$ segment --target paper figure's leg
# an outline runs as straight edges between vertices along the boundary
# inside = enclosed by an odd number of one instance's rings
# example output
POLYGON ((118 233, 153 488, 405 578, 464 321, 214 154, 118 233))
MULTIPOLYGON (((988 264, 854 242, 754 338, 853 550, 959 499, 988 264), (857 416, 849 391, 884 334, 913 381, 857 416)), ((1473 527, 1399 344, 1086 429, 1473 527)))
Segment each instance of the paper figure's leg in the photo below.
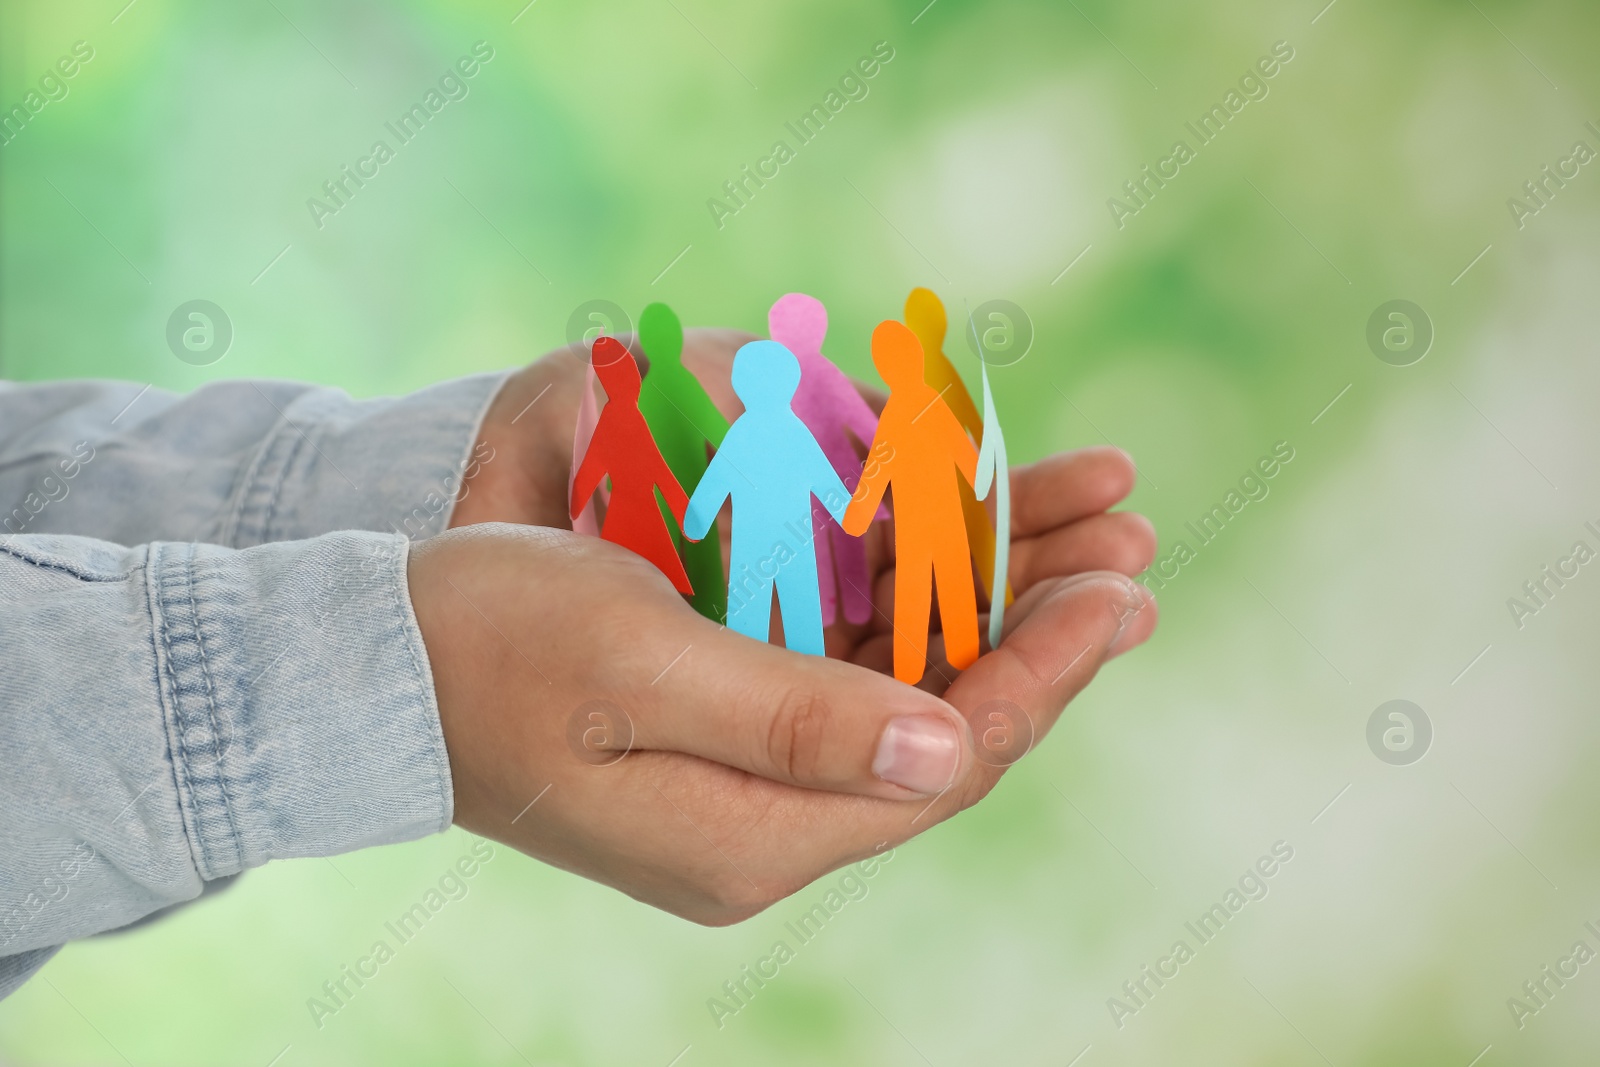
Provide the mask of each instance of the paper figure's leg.
POLYGON ((654 502, 631 501, 620 496, 614 496, 601 532, 603 538, 628 549, 650 561, 669 578, 680 593, 691 594, 693 590, 674 547, 668 529, 657 522, 654 513, 654 502))
POLYGON ((815 549, 822 622, 824 626, 833 625, 837 618, 838 584, 833 552, 831 548, 829 533, 831 519, 820 503, 813 499, 811 505, 813 545, 815 549))
POLYGON ((723 571, 720 537, 714 524, 706 538, 698 542, 683 540, 685 568, 695 592, 691 604, 697 612, 716 622, 723 622, 727 614, 726 578, 723 571))
POLYGON ((819 592, 813 576, 816 572, 816 556, 810 552, 799 552, 779 569, 776 585, 786 647, 801 653, 823 656, 825 651, 819 592))
POLYGON ((839 595, 843 604, 843 615, 846 621, 857 625, 869 622, 873 614, 872 592, 865 539, 851 536, 835 525, 829 531, 834 569, 838 577, 839 595))
POLYGON ((735 557, 733 573, 729 595, 729 607, 726 623, 729 629, 764 643, 768 641, 770 630, 771 604, 773 589, 772 580, 761 575, 753 568, 735 557))
MULTIPOLYGON (((661 512, 661 524, 667 528, 667 536, 671 537, 673 551, 678 552, 683 551, 684 536, 683 531, 678 528, 678 520, 672 517, 672 509, 667 506, 667 502, 661 498, 661 494, 657 491, 654 495, 657 511, 661 512)), ((683 485, 691 484, 679 477, 678 482, 683 485)))
POLYGON ((971 665, 979 655, 976 600, 969 554, 960 550, 958 546, 942 546, 936 549, 933 564, 946 657, 952 666, 959 670, 971 665))
POLYGON ((917 552, 910 552, 897 558, 895 585, 893 660, 895 678, 909 684, 916 684, 925 672, 932 591, 932 561, 925 549, 917 552))
POLYGON ((1009 582, 1010 526, 1009 471, 1002 442, 998 453, 997 484, 995 489, 996 503, 996 528, 995 567, 990 581, 990 585, 999 584, 1005 588, 1006 594, 1004 600, 991 600, 989 633, 991 648, 999 648, 1004 627, 1005 610, 1012 603, 1011 588, 1009 582))

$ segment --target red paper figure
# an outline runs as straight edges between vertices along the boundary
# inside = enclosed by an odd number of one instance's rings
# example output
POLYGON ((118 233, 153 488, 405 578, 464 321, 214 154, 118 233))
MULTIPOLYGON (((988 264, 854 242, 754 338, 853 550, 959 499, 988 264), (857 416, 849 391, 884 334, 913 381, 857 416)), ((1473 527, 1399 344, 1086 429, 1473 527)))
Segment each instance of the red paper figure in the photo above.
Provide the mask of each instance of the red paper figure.
POLYGON ((576 518, 607 475, 611 480, 611 495, 601 531, 602 538, 627 548, 656 565, 674 584, 680 593, 692 594, 692 588, 656 499, 658 487, 668 509, 681 526, 689 499, 665 461, 637 405, 642 379, 633 355, 616 338, 600 336, 592 347, 592 364, 608 398, 573 481, 570 514, 576 518))

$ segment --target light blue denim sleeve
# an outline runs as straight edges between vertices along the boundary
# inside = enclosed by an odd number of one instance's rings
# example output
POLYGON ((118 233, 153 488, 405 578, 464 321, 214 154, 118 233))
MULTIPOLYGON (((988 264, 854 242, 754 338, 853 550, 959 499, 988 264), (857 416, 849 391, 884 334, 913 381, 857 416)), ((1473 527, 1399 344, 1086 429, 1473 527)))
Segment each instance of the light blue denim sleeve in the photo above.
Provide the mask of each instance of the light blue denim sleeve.
POLYGON ((410 602, 406 577, 408 539, 394 533, 344 532, 239 550, 163 541, 132 549, 89 538, 47 535, 0 536, 0 970, 0 997, 12 991, 67 940, 114 928, 200 893, 202 883, 283 857, 323 856, 442 831, 452 820, 452 790, 429 664, 410 602))
POLYGON ((496 373, 451 380, 398 398, 354 399, 339 390, 281 381, 224 380, 181 395, 123 382, 0 383, 0 534, 70 533, 130 546, 156 541, 200 541, 240 548, 348 529, 400 532, 417 539, 443 531, 462 478, 493 457, 486 445, 475 444, 475 430, 505 375, 496 373))
POLYGON ((494 373, 448 382, 399 398, 354 400, 340 391, 284 382, 223 381, 181 396, 124 382, 0 383, 0 997, 12 991, 66 940, 113 928, 198 894, 202 883, 281 856, 319 856, 438 831, 451 821, 451 790, 431 681, 405 586, 405 545, 445 529, 461 480, 495 457, 474 440, 483 413, 505 376, 494 373))

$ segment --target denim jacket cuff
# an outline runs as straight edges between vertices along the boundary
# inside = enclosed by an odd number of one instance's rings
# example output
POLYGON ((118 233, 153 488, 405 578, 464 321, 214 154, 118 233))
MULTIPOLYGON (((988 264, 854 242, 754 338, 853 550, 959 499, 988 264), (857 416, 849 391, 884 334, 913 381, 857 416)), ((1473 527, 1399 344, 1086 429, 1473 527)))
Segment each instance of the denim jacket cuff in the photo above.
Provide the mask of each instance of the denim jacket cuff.
POLYGON ((398 535, 349 532, 297 543, 265 545, 240 554, 208 545, 157 543, 150 545, 146 576, 157 676, 181 814, 200 877, 211 880, 277 858, 331 855, 370 845, 408 840, 448 828, 453 816, 451 779, 427 655, 410 601, 406 573, 408 541, 398 535))
POLYGON ((358 400, 331 388, 279 393, 277 418, 236 487, 220 540, 239 548, 316 536, 333 529, 393 530, 415 540, 444 531, 462 480, 486 459, 476 441, 477 428, 507 374, 496 372, 455 379, 401 397, 358 400))

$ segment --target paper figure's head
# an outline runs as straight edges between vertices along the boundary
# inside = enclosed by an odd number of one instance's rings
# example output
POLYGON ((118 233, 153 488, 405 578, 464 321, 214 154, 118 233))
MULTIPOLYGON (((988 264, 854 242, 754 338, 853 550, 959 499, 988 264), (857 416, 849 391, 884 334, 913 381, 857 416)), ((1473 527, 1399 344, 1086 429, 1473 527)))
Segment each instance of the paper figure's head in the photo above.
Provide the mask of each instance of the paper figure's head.
POLYGON ((798 360, 787 347, 775 340, 760 340, 747 343, 738 350, 732 367, 731 382, 733 389, 749 412, 788 408, 800 382, 801 372, 798 360))
POLYGON ((923 347, 917 336, 905 324, 887 319, 874 329, 871 341, 871 351, 874 364, 882 378, 892 391, 908 386, 925 385, 923 357, 923 347))
POLYGON ((638 331, 639 342, 652 365, 680 365, 683 343, 683 333, 680 321, 672 309, 663 303, 656 302, 646 306, 640 316, 638 331))
POLYGON ((769 312, 769 334, 773 340, 782 344, 794 352, 819 352, 827 330, 828 322, 826 309, 818 299, 802 293, 788 293, 775 302, 769 312))
POLYGON ((592 364, 609 400, 628 402, 636 401, 640 390, 641 376, 633 355, 620 341, 608 336, 600 336, 595 341, 592 350, 592 364))
POLYGON ((909 294, 904 307, 904 322, 917 336, 928 354, 941 351, 947 331, 947 318, 945 309, 939 297, 927 288, 917 287, 909 294))

